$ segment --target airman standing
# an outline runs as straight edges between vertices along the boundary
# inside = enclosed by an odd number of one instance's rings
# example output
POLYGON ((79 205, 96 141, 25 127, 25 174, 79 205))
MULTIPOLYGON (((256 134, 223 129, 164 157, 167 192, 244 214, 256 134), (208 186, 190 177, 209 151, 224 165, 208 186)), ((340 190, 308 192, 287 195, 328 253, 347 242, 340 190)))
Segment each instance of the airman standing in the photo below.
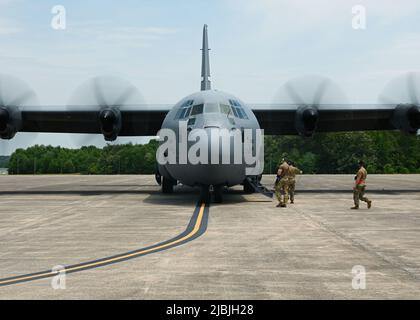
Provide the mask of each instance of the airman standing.
POLYGON ((282 159, 281 164, 277 172, 277 177, 275 185, 275 193, 279 203, 276 207, 286 207, 286 205, 288 201, 288 184, 289 166, 286 160, 287 159, 282 159))
POLYGON ((370 210, 372 203, 372 201, 368 199, 368 198, 364 196, 366 187, 367 170, 365 168, 365 164, 363 161, 359 161, 359 169, 355 177, 355 185, 353 189, 353 193, 354 205, 351 209, 355 210, 359 209, 359 204, 360 200, 361 200, 367 203, 368 210, 369 208, 370 210))
POLYGON ((288 183, 288 192, 290 197, 290 201, 292 205, 294 202, 294 198, 296 182, 296 178, 295 180, 297 174, 301 174, 304 172, 299 169, 300 168, 295 167, 293 163, 291 162, 289 162, 289 166, 288 183))

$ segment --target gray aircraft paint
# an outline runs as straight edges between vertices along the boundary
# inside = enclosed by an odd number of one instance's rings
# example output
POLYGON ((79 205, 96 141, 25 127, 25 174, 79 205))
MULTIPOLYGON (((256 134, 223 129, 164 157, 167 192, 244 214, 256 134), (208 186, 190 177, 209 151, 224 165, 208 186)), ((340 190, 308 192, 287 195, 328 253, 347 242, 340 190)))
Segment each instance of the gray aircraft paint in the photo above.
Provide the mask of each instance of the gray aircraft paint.
POLYGON ((204 25, 203 31, 203 35, 202 56, 202 70, 201 77, 202 75, 201 87, 201 91, 210 90, 211 90, 211 83, 209 79, 210 75, 209 51, 210 50, 208 46, 208 38, 207 25, 204 25))
MULTIPOLYGON (((220 134, 220 129, 225 129, 229 131, 236 129, 240 130, 247 129, 260 129, 257 119, 250 108, 239 99, 228 93, 216 90, 212 90, 209 78, 210 74, 209 52, 207 30, 207 25, 205 25, 203 31, 202 66, 202 74, 201 91, 192 94, 184 98, 173 107, 166 116, 162 125, 162 129, 172 129, 176 134, 176 142, 178 146, 181 138, 179 135, 180 121, 176 117, 180 109, 185 102, 189 100, 193 100, 193 105, 203 104, 205 106, 209 104, 230 105, 230 101, 235 101, 239 102, 248 118, 242 119, 235 117, 233 113, 227 114, 219 112, 211 113, 204 112, 185 119, 195 118, 195 123, 187 126, 189 131, 196 129, 205 129, 208 136, 209 164, 173 164, 159 165, 159 171, 165 177, 175 179, 183 184, 192 186, 201 185, 225 185, 230 186, 242 183, 246 177, 246 168, 245 161, 241 161, 241 164, 223 164, 221 160, 219 164, 211 164, 211 150, 217 150, 213 145, 219 146, 219 158, 228 157, 233 160, 234 155, 233 153, 235 140, 230 138, 230 155, 224 155, 225 149, 222 148, 221 140, 225 139, 221 135, 219 141, 212 140, 212 131, 217 130, 216 136, 220 134)), ((181 150, 177 147, 176 156, 179 160, 181 150)), ((195 143, 188 142, 188 148, 195 143)))

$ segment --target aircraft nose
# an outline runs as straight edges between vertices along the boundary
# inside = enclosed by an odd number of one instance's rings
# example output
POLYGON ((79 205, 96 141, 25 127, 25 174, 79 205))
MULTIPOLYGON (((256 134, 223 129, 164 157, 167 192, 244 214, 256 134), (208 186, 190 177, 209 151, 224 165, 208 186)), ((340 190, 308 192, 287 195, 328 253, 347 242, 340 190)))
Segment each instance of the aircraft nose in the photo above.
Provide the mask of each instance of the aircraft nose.
POLYGON ((205 128, 208 138, 209 162, 207 163, 216 165, 221 164, 230 164, 232 159, 233 152, 232 143, 230 138, 229 131, 220 127, 216 125, 211 126, 207 125, 205 128))
POLYGON ((205 129, 208 139, 208 164, 200 165, 195 168, 196 172, 196 177, 200 184, 209 185, 233 185, 236 183, 240 183, 244 178, 244 168, 242 164, 234 164, 234 150, 233 139, 230 134, 229 130, 225 128, 221 128, 217 125, 211 126, 208 125, 205 129))
POLYGON ((205 128, 199 128, 197 131, 191 130, 188 137, 188 164, 167 165, 167 168, 172 177, 180 181, 184 184, 193 186, 200 185, 226 185, 231 186, 242 182, 245 178, 245 167, 242 160, 240 163, 235 163, 234 140, 229 129, 209 125, 205 128), (203 138, 207 139, 205 143, 201 142, 203 138))
POLYGON ((211 128, 229 128, 230 126, 229 120, 227 116, 225 114, 217 113, 210 113, 204 115, 203 120, 202 126, 204 129, 211 128))

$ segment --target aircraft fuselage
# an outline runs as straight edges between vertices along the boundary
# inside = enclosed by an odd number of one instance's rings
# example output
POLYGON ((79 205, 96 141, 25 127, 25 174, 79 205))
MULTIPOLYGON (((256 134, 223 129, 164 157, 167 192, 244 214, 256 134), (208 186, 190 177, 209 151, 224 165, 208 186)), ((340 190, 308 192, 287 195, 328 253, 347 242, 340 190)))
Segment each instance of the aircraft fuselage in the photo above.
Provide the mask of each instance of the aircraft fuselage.
MULTIPOLYGON (((234 151, 236 146, 244 150, 244 135, 242 134, 236 139, 229 135, 234 131, 242 133, 246 129, 256 130, 260 128, 257 120, 251 109, 246 106, 242 101, 230 94, 215 90, 206 90, 189 95, 176 104, 167 115, 162 125, 162 129, 170 129, 176 133, 176 144, 180 146, 176 150, 177 163, 159 165, 159 171, 162 176, 174 179, 185 185, 194 186, 219 186, 224 185, 229 186, 241 184, 246 177, 246 164, 243 158, 239 163, 234 161, 234 151), (191 135, 195 132, 195 128, 204 131, 208 138, 208 154, 203 157, 208 160, 200 163, 192 163, 189 158, 187 163, 180 163, 179 158, 196 143, 196 139, 191 139, 191 135), (184 128, 187 132, 184 137, 182 133, 184 128), (231 159, 224 163, 223 159, 231 159), (183 143, 186 149, 181 148, 183 143)), ((255 139, 252 148, 255 152, 255 139)))

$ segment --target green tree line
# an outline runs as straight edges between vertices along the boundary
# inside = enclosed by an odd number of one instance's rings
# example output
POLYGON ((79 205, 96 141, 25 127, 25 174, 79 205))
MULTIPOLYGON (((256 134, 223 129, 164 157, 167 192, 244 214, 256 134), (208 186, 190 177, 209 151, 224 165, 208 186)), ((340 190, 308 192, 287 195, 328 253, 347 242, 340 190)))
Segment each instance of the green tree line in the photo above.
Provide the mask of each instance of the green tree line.
POLYGON ((127 144, 123 145, 108 145, 102 149, 92 146, 75 149, 47 146, 41 146, 37 145, 26 149, 17 149, 10 157, 8 169, 9 174, 72 174, 76 173, 83 174, 150 174, 155 172, 156 164, 155 156, 158 145, 157 140, 151 140, 148 144, 140 145, 127 144))
MULTIPOLYGON (((343 174, 354 173, 359 159, 363 159, 367 164, 369 173, 420 173, 420 136, 407 136, 399 132, 360 132, 356 133, 339 133, 317 134, 312 138, 305 138, 293 136, 265 136, 265 173, 275 173, 281 157, 287 157, 306 173, 331 174, 343 174)), ((140 145, 127 144, 123 145, 109 145, 101 149, 91 146, 78 149, 68 149, 59 147, 39 146, 16 150, 9 159, 9 174, 71 174, 75 173, 84 174, 151 174, 155 172, 156 164, 155 156, 158 145, 157 140, 151 140, 148 144, 140 145)))
POLYGON ((316 134, 313 138, 306 138, 286 136, 275 136, 265 137, 265 173, 275 172, 277 164, 283 156, 287 157, 306 173, 331 174, 344 174, 355 173, 358 160, 365 160, 370 173, 384 174, 403 173, 420 173, 420 136, 410 136, 396 131, 386 132, 353 132, 316 134))

